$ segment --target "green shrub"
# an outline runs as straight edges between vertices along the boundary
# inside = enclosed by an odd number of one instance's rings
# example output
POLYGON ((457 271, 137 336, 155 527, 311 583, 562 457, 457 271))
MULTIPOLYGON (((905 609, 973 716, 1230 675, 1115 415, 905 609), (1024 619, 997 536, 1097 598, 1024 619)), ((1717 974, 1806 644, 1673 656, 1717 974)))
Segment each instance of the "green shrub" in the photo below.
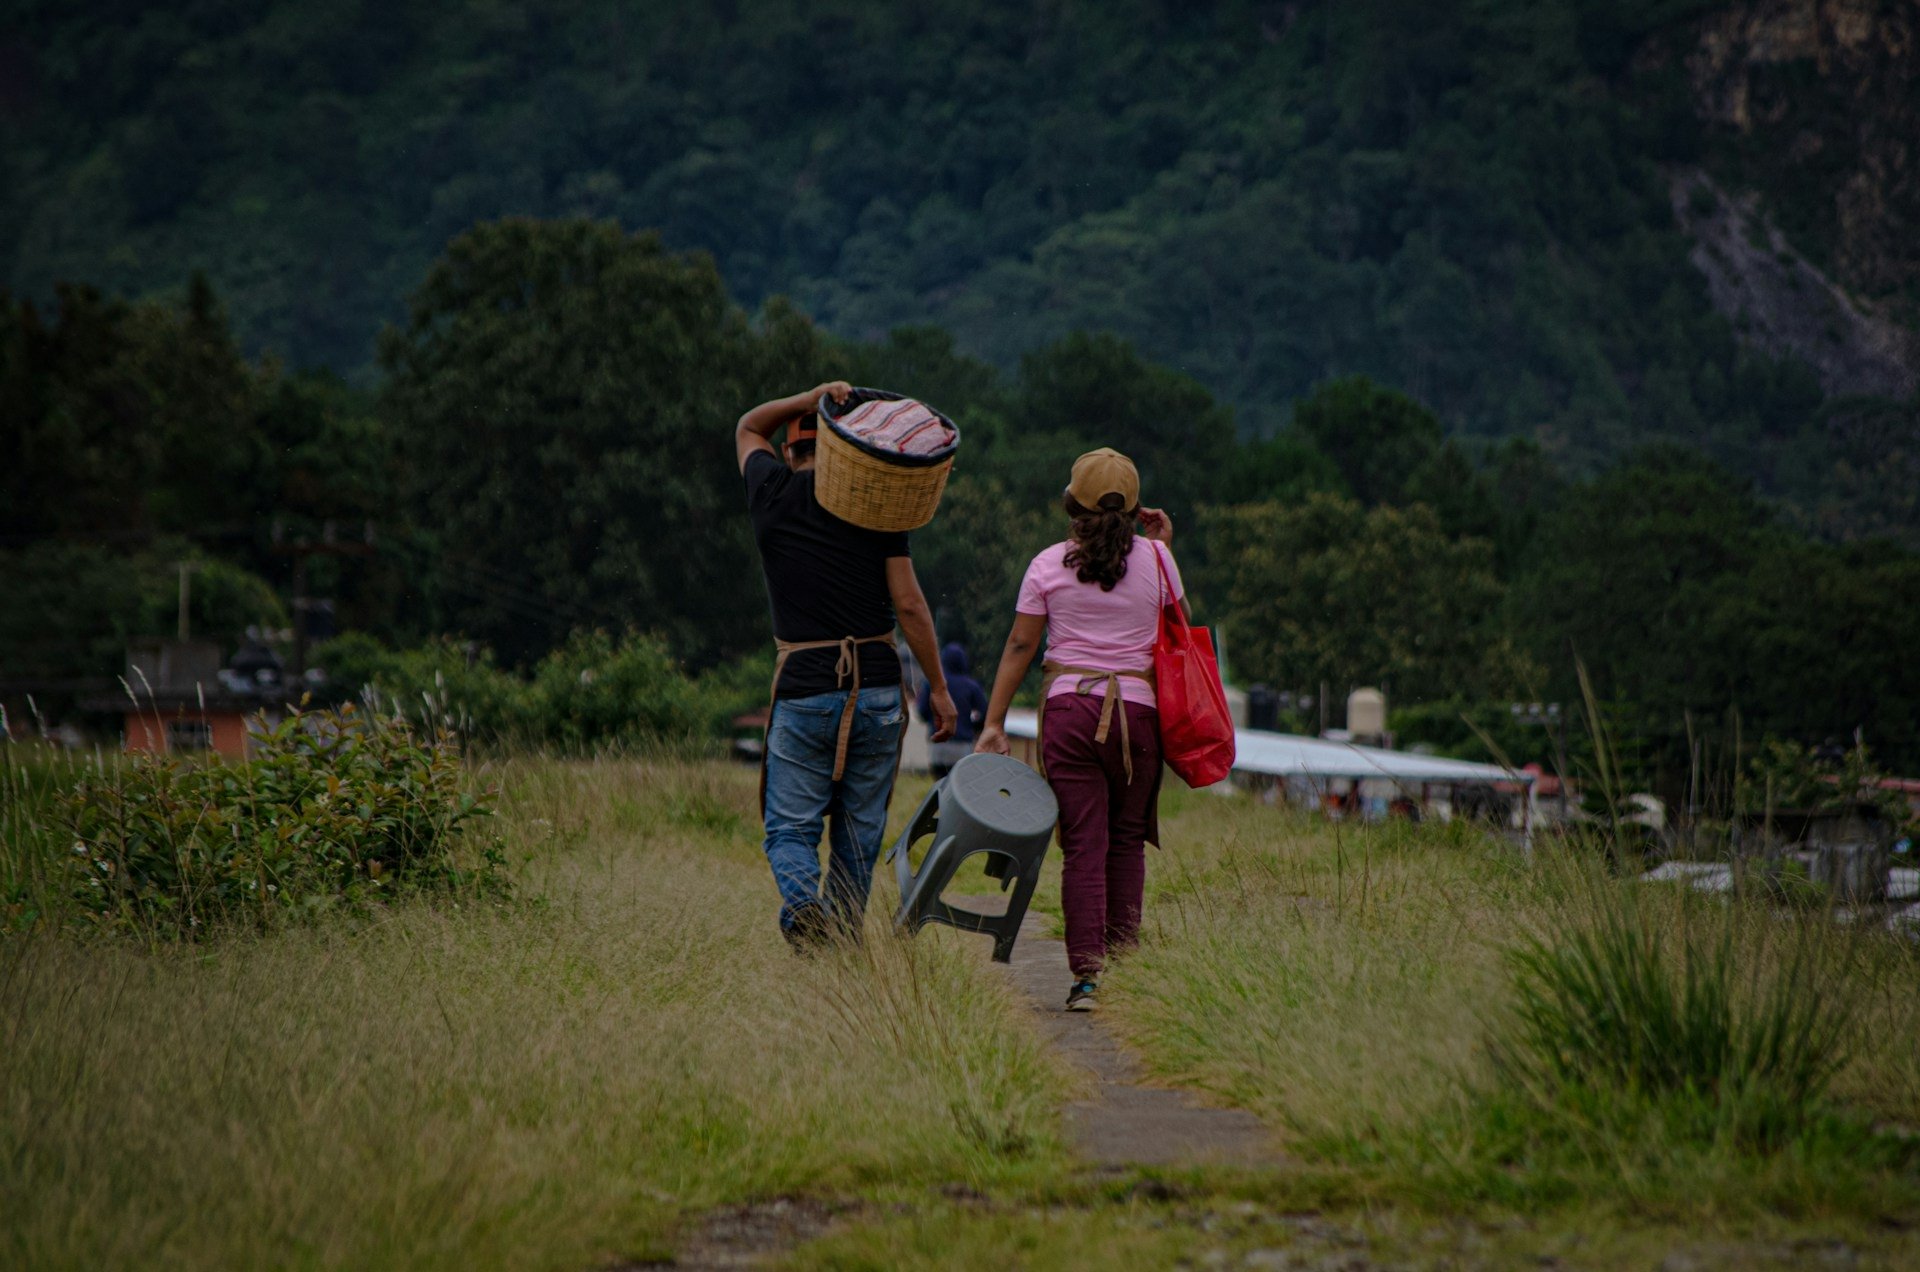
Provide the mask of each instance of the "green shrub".
POLYGON ((364 698, 382 714, 398 714, 428 730, 454 732, 463 738, 496 743, 538 740, 543 732, 533 688, 528 683, 494 664, 490 650, 468 650, 459 642, 442 638, 409 650, 389 650, 373 637, 351 632, 326 643, 316 657, 335 683, 364 698))
POLYGON ((71 844, 65 861, 78 909, 95 925, 189 938, 241 922, 263 924, 341 906, 356 907, 382 895, 417 888, 477 885, 494 891, 504 886, 497 849, 481 844, 478 870, 461 869, 455 850, 465 828, 490 814, 484 798, 468 791, 455 749, 423 738, 404 720, 379 720, 348 706, 337 712, 297 714, 256 739, 255 757, 241 763, 191 762, 168 756, 132 755, 119 763, 89 768, 64 799, 71 844))
POLYGON ((1493 1059, 1506 1084, 1560 1124, 1603 1134, 1651 1114, 1677 1125, 1676 1134, 1708 1142, 1722 1140, 1762 1151, 1778 1148, 1817 1119, 1830 1081, 1843 1063, 1851 1008, 1820 973, 1820 941, 1804 932, 1787 948, 1763 953, 1736 939, 1738 919, 1725 913, 1708 916, 1689 900, 1665 923, 1629 892, 1596 883, 1584 894, 1591 913, 1569 915, 1556 936, 1536 936, 1511 956, 1516 1001, 1503 1033, 1494 1040, 1493 1059))
POLYGON ((618 642, 604 632, 575 632, 564 646, 548 655, 536 668, 531 689, 540 736, 549 744, 570 751, 604 746, 683 741, 705 731, 694 685, 657 636, 631 635, 618 642))
POLYGON ((708 731, 716 737, 730 736, 734 718, 768 707, 775 656, 773 648, 762 651, 715 667, 702 674, 696 682, 701 713, 708 731))
POLYGON ((389 650, 372 637, 355 633, 329 641, 317 657, 335 682, 364 697, 382 713, 395 713, 423 727, 453 732, 468 740, 495 747, 534 747, 574 753, 609 747, 680 745, 720 734, 724 710, 739 698, 738 675, 722 675, 697 683, 687 675, 658 636, 634 633, 617 638, 600 631, 581 631, 534 666, 525 679, 495 665, 489 652, 444 639, 410 650, 389 650))

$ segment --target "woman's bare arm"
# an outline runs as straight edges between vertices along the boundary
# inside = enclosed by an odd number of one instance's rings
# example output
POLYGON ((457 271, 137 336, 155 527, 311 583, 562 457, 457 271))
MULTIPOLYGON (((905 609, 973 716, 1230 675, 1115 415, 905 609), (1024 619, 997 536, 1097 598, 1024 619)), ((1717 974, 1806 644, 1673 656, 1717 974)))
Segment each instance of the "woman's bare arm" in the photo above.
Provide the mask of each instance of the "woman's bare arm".
MULTIPOLYGON (((1139 510, 1140 532, 1142 536, 1159 543, 1170 550, 1173 533, 1172 519, 1164 510, 1142 506, 1139 510)), ((1168 622, 1178 624, 1184 617, 1190 621, 1191 607, 1186 598, 1179 598, 1168 602, 1164 608, 1164 615, 1168 622)))
POLYGON ((1005 755, 1011 751, 1005 733, 1005 720, 1014 696, 1031 665, 1045 632, 1045 616, 1020 613, 1016 615, 999 662, 985 720, 975 750, 1005 755))

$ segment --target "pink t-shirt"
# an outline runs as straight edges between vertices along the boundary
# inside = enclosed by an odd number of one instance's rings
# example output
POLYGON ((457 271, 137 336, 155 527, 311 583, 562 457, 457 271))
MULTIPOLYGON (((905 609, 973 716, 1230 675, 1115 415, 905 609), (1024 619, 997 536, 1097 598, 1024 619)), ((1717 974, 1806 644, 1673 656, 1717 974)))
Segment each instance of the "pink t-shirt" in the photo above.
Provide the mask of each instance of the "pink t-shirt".
MULTIPOLYGON (((1109 593, 1095 583, 1080 583, 1075 571, 1063 563, 1072 543, 1066 541, 1046 548, 1032 560, 1023 579, 1015 606, 1018 612, 1047 618, 1047 662, 1117 671, 1151 670, 1160 610, 1168 599, 1152 553, 1158 550, 1166 564, 1174 600, 1185 595, 1172 553, 1146 537, 1135 535, 1126 573, 1109 593)), ((1119 680, 1123 700, 1153 707, 1156 701, 1152 686, 1143 681, 1126 676, 1119 680)), ((1076 691, 1081 677, 1063 674, 1053 685, 1049 697, 1076 691)), ((1104 692, 1097 683, 1090 692, 1097 696, 1104 692)))

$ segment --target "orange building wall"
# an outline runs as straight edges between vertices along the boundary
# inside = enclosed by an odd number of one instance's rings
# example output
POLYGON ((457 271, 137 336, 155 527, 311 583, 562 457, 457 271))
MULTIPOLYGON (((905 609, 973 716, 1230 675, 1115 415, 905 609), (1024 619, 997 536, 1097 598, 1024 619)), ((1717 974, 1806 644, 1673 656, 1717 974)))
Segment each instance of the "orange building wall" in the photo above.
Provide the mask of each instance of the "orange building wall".
POLYGON ((178 721, 200 721, 209 724, 211 733, 211 752, 227 758, 244 759, 248 754, 247 718, 238 711, 202 711, 197 708, 183 709, 160 714, 153 711, 129 712, 125 717, 125 750, 163 753, 167 751, 167 724, 178 721))

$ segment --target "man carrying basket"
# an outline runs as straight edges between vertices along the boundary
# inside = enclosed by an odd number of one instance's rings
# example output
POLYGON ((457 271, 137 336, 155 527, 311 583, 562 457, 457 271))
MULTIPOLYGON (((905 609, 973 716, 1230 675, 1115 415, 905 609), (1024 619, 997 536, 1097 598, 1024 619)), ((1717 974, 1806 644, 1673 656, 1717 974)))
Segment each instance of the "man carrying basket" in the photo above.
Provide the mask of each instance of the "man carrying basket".
POLYGON ((936 741, 953 736, 957 714, 942 672, 932 617, 912 566, 907 532, 866 529, 827 512, 815 494, 816 417, 823 396, 845 404, 852 386, 837 381, 760 405, 739 418, 735 446, 764 573, 778 649, 762 774, 764 846, 781 898, 780 929, 797 950, 806 950, 836 934, 857 936, 884 830, 905 719, 901 666, 892 641, 896 620, 920 665, 929 670, 936 741), (823 828, 829 829, 829 858, 823 886, 818 851, 823 828), (785 464, 770 440, 784 427, 785 464))

